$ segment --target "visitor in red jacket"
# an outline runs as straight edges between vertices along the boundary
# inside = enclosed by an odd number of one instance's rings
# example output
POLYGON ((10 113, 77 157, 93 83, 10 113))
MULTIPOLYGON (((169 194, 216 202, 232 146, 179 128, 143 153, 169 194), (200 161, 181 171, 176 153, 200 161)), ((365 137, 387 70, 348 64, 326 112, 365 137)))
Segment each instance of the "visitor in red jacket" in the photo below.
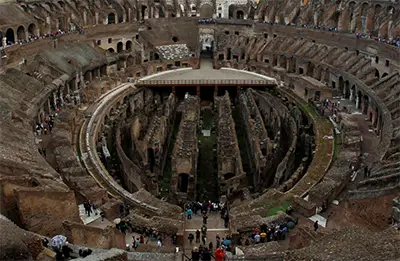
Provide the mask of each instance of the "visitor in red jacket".
POLYGON ((217 248, 214 254, 215 258, 215 261, 223 261, 225 256, 225 255, 224 251, 220 248, 217 248))

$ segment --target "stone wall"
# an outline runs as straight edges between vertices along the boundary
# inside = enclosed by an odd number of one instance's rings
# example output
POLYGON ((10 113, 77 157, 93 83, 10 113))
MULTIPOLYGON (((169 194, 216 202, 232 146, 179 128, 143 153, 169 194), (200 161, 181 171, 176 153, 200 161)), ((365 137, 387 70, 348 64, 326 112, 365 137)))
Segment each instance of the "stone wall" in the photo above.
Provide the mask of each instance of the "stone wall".
POLYGON ((182 104, 182 118, 179 127, 179 131, 177 135, 172 155, 172 164, 171 193, 179 198, 190 200, 194 200, 196 195, 196 189, 198 146, 198 138, 197 140, 200 112, 200 99, 196 96, 187 95, 182 104))
POLYGON ((68 240, 72 243, 76 245, 82 245, 95 248, 106 248, 104 249, 114 248, 125 249, 126 247, 125 235, 120 232, 116 229, 114 225, 109 226, 105 228, 101 228, 86 226, 75 222, 63 221, 63 235, 67 236, 68 240))
POLYGON ((45 189, 25 188, 16 188, 16 194, 19 211, 24 228, 25 228, 33 232, 51 237, 56 235, 62 233, 62 222, 66 220, 74 222, 80 222, 78 207, 75 199, 75 195, 73 191, 63 192, 50 191, 45 189))
POLYGON ((218 153, 218 173, 221 184, 221 194, 229 196, 230 194, 235 192, 241 184, 241 182, 246 176, 243 170, 237 137, 235 129, 235 124, 232 115, 230 98, 228 93, 226 92, 224 96, 215 98, 217 110, 217 119, 218 141, 217 147, 218 153))

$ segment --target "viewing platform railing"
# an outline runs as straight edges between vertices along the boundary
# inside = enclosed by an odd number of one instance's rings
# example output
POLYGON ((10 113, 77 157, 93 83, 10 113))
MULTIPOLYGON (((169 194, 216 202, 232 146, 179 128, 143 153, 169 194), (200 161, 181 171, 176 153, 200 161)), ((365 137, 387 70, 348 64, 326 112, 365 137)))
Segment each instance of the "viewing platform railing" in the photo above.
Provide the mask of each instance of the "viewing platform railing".
POLYGON ((262 79, 258 80, 248 79, 249 80, 235 79, 195 79, 193 80, 140 80, 135 83, 136 86, 163 86, 167 85, 172 86, 189 86, 193 85, 196 86, 207 85, 220 86, 224 85, 247 86, 276 86, 276 80, 270 80, 262 79))

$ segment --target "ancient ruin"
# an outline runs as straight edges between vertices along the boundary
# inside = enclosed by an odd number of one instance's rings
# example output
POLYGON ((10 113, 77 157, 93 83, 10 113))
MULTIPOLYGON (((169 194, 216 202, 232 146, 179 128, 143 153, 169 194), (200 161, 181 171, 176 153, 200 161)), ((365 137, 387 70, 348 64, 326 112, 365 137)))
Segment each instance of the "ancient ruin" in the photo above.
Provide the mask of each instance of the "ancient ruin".
POLYGON ((0 260, 69 260, 61 247, 69 246, 78 260, 85 258, 81 252, 90 247, 93 260, 190 260, 200 245, 203 260, 209 248, 217 261, 216 248, 222 247, 227 260, 255 259, 262 260, 395 260, 400 258, 400 96, 400 7, 397 1, 249 1, 148 1, 64 0, 58 1, 0 0, 0 152, 0 229, 1 233, 0 260), (198 239, 190 240, 204 224, 207 228, 198 239), (63 241, 55 247, 54 238, 63 241))

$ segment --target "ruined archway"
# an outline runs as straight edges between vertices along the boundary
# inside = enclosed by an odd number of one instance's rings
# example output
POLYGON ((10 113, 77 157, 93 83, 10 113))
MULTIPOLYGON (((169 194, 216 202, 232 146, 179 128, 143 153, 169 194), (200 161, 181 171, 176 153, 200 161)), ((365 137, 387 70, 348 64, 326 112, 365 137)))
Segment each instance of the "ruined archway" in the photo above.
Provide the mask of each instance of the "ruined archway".
POLYGON ((131 51, 132 49, 132 41, 127 41, 126 44, 126 49, 127 51, 131 51))
POLYGON ((213 7, 209 4, 205 4, 200 7, 200 17, 203 18, 212 18, 213 16, 213 7))
POLYGON ((108 24, 115 24, 116 22, 116 17, 114 13, 110 13, 108 16, 108 24))
POLYGON ((189 178, 189 174, 185 173, 180 173, 178 176, 178 191, 183 193, 187 193, 188 192, 189 178))
POLYGON ((238 10, 236 13, 236 19, 244 19, 244 12, 242 10, 238 10))
POLYGON ((379 71, 378 69, 375 69, 375 76, 379 81, 380 77, 378 76, 380 76, 379 71))
POLYGON ((123 50, 123 43, 122 42, 118 42, 117 47, 117 53, 121 53, 123 50))
POLYGON ((33 23, 32 23, 28 26, 28 30, 29 36, 34 36, 38 35, 36 33, 36 25, 33 23))
POLYGON ((17 39, 20 40, 26 40, 25 29, 23 26, 19 26, 17 30, 17 39))
POLYGON ((7 44, 14 43, 15 43, 14 30, 11 28, 10 28, 6 31, 6 35, 5 35, 7 39, 7 44))

